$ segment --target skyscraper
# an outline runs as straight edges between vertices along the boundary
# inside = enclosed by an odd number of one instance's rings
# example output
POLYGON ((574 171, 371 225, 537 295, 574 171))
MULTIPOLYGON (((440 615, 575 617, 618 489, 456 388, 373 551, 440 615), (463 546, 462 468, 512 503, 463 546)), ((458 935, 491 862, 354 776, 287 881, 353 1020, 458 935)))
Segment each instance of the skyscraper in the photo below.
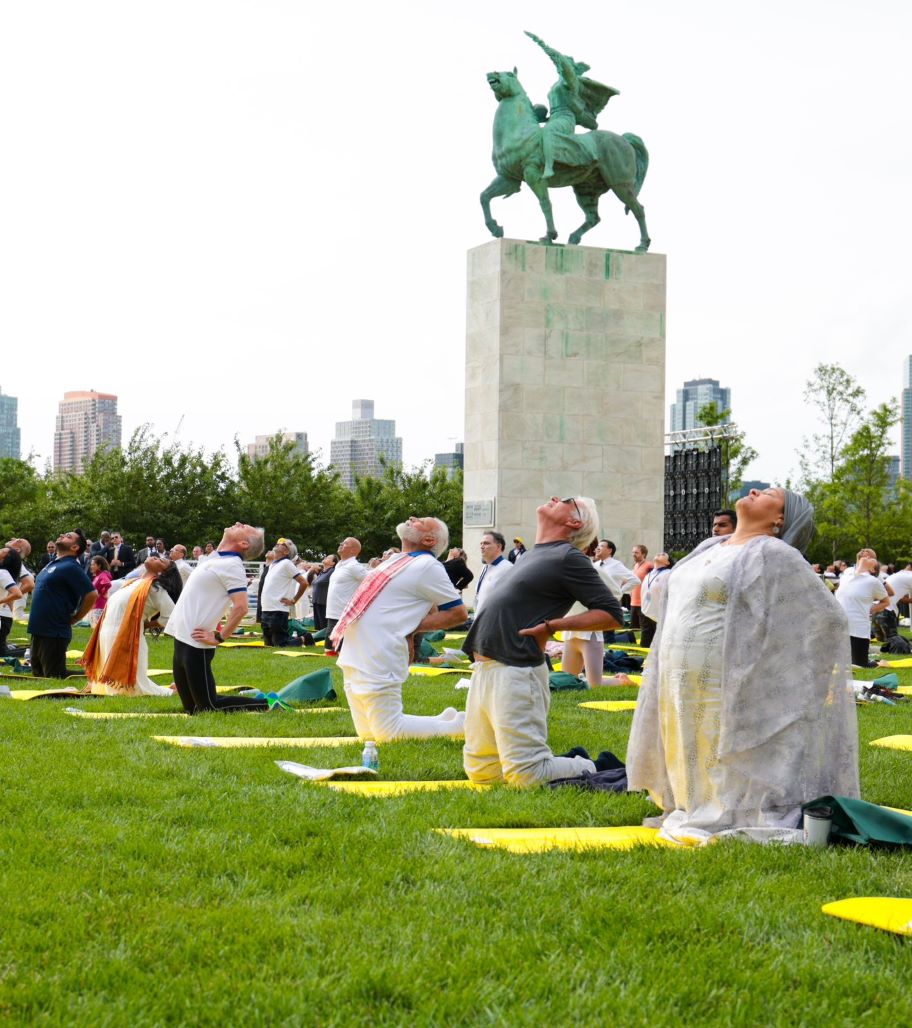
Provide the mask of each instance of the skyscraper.
POLYGON ((912 480, 912 356, 908 356, 904 359, 903 368, 903 386, 901 397, 901 472, 903 478, 912 480))
MULTIPOLYGON (((275 437, 275 433, 271 435, 259 435, 255 436, 255 442, 247 445, 247 455, 253 459, 259 459, 268 455, 270 442, 275 437)), ((295 451, 305 457, 309 453, 307 432, 285 432, 280 434, 283 442, 294 444, 295 451)))
POLYGON ((20 459, 21 443, 20 430, 17 423, 17 415, 18 401, 15 397, 4 395, 0 392, 0 458, 4 457, 20 459))
POLYGON ((330 463, 340 475, 342 483, 349 488, 354 487, 356 477, 380 477, 383 469, 382 459, 386 465, 402 465, 402 439, 395 436, 395 421, 374 419, 374 401, 365 399, 355 399, 352 404, 352 420, 335 424, 335 437, 330 444, 330 463))
POLYGON ((102 446, 117 447, 121 446, 121 418, 117 412, 117 396, 93 391, 73 391, 64 393, 64 398, 59 405, 54 438, 54 471, 68 471, 81 472, 84 466, 102 446))
MULTIPOLYGON (((718 411, 729 410, 731 405, 731 389, 721 387, 718 380, 701 378, 684 382, 683 388, 676 391, 676 402, 671 405, 671 421, 670 430, 674 432, 699 427, 697 416, 699 410, 707 404, 714 402, 718 411)), ((730 422, 730 417, 725 417, 725 423, 730 422)))

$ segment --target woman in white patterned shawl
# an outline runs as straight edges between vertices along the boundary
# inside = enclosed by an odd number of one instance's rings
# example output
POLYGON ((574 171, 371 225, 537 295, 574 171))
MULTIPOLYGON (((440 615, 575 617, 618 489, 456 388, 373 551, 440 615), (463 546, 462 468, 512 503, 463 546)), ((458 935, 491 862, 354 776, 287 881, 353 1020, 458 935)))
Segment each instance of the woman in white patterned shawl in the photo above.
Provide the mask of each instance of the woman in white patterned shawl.
POLYGON ((785 489, 750 490, 737 504, 738 528, 732 536, 707 539, 669 574, 659 626, 647 665, 629 740, 627 766, 630 790, 647 790, 662 812, 662 836, 684 843, 703 842, 723 832, 736 831, 756 839, 795 837, 802 803, 826 794, 859 796, 857 730, 845 617, 836 601, 800 554, 813 536, 813 509, 806 499, 785 489))

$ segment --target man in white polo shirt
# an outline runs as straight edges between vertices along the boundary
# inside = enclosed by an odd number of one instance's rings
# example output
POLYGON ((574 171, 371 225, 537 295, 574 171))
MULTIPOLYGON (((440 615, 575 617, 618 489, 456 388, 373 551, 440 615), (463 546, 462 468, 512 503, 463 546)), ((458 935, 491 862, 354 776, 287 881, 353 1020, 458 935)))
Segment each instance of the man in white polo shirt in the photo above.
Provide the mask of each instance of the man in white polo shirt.
POLYGON ((340 617, 334 642, 344 635, 345 644, 338 662, 344 673, 345 689, 358 737, 383 742, 406 738, 426 738, 440 736, 463 736, 465 714, 449 707, 435 717, 403 714, 402 686, 409 673, 409 638, 416 633, 448 628, 465 622, 467 611, 437 556, 448 548, 448 529, 444 522, 432 517, 411 517, 397 527, 404 551, 393 554, 364 579, 340 617))
MULTIPOLYGON (((331 637, 333 631, 345 607, 370 569, 367 565, 359 562, 357 558, 362 548, 359 540, 348 536, 339 546, 337 552, 340 559, 329 581, 326 607, 327 629, 327 637, 331 637)), ((332 655, 338 651, 332 648, 331 642, 327 642, 326 655, 332 655)))
POLYGON ((301 638, 290 639, 288 630, 290 610, 307 590, 307 580, 303 573, 292 561, 297 555, 297 548, 291 540, 281 537, 273 547, 275 557, 268 570, 260 597, 261 621, 265 646, 287 647, 301 645, 301 638))
POLYGON ((480 543, 481 558, 484 566, 476 585, 474 610, 476 617, 496 585, 507 575, 514 570, 515 565, 508 560, 504 553, 505 547, 505 538, 501 533, 494 531, 485 532, 480 543))
POLYGON ((255 559, 264 551, 263 529, 238 522, 226 528, 217 549, 210 559, 199 565, 188 580, 164 631, 174 638, 174 678, 184 709, 191 714, 209 710, 267 710, 270 704, 264 699, 217 695, 211 664, 216 647, 232 634, 248 610, 247 581, 242 559, 255 559), (218 625, 227 606, 229 614, 224 625, 218 625))

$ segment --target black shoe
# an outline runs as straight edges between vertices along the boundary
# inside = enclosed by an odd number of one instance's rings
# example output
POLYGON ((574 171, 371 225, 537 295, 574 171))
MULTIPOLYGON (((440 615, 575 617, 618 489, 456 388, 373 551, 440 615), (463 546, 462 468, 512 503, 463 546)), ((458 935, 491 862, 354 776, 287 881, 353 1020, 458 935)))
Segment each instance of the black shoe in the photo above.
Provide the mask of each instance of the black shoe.
POLYGON ((591 759, 587 751, 581 747, 575 747, 563 754, 559 754, 558 756, 570 758, 579 756, 591 760, 591 759))
POLYGON ((625 768, 625 764, 615 755, 609 751, 602 751, 594 761, 596 769, 599 772, 625 768))

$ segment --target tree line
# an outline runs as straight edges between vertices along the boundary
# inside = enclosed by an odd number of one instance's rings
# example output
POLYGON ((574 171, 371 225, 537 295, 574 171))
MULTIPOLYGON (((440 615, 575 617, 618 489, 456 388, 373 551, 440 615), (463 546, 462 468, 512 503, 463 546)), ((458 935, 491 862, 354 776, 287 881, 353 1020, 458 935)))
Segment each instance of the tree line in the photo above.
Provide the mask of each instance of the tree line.
POLYGON ((265 527, 267 544, 282 535, 293 539, 304 556, 315 558, 334 551, 343 537, 351 535, 361 539, 365 554, 374 555, 397 543, 396 525, 411 514, 440 516, 449 525, 452 545, 461 545, 462 511, 462 471, 450 479, 444 469, 424 466, 408 471, 396 466, 386 467, 379 478, 359 478, 353 491, 345 487, 333 469, 320 467, 311 455, 301 455, 291 443, 276 435, 265 458, 250 458, 235 441, 236 463, 223 450, 214 454, 159 437, 147 426, 138 429, 125 447, 99 450, 81 473, 38 472, 28 461, 0 458, 0 537, 28 537, 37 553, 62 531, 79 525, 93 539, 104 528, 122 532, 127 540, 140 544, 148 534, 191 547, 209 540, 219 542, 224 526, 238 520, 265 527))

